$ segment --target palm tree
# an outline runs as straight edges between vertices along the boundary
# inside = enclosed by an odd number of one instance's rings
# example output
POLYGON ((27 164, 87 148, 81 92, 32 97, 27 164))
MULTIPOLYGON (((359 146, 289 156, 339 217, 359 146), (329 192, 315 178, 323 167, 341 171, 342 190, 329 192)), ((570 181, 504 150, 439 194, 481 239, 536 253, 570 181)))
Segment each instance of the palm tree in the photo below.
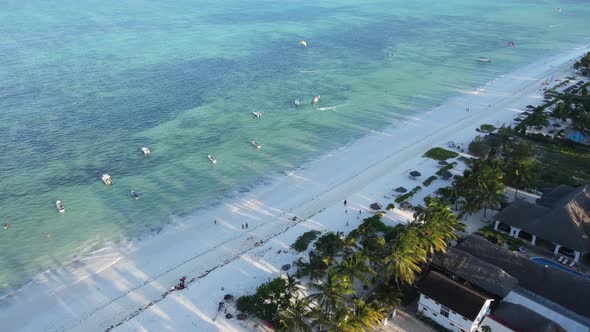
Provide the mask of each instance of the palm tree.
POLYGON ((278 312, 279 322, 281 327, 289 331, 309 332, 313 331, 311 327, 307 322, 310 317, 310 300, 304 297, 300 298, 296 297, 294 301, 286 308, 278 312))
POLYGON ((300 267, 299 276, 304 276, 308 275, 311 280, 319 280, 323 278, 326 274, 326 270, 328 267, 322 258, 314 254, 309 254, 309 263, 303 263, 300 267))
POLYGON ((299 288, 301 284, 300 282, 295 276, 287 274, 286 284, 286 288, 287 292, 291 295, 296 295, 296 294, 299 290, 299 288))
POLYGON ((364 299, 361 298, 352 300, 353 308, 353 314, 351 320, 363 328, 363 330, 374 330, 380 325, 382 320, 386 317, 387 313, 385 309, 366 303, 364 299))
POLYGON ((309 299, 316 301, 317 305, 324 313, 332 311, 338 304, 347 302, 347 296, 355 293, 352 287, 352 284, 346 280, 341 280, 331 271, 324 282, 314 282, 310 283, 311 287, 312 287, 320 292, 309 295, 309 299))
POLYGON ((369 286, 370 281, 367 275, 375 276, 376 272, 367 264, 368 257, 364 256, 359 252, 357 252, 342 260, 340 264, 336 265, 333 270, 338 276, 347 282, 353 284, 355 278, 360 281, 365 285, 369 286))
POLYGON ((415 223, 422 225, 418 227, 423 248, 430 254, 432 254, 437 251, 445 251, 448 241, 456 238, 455 232, 457 225, 457 218, 448 207, 441 201, 437 199, 430 199, 426 208, 418 208, 414 215, 415 223))
POLYGON ((465 196, 462 202, 461 211, 459 214, 459 218, 465 216, 465 220, 470 215, 472 215, 480 211, 483 205, 483 202, 480 195, 477 193, 472 193, 465 196))
POLYGON ((403 283, 412 284, 415 279, 415 274, 421 271, 420 263, 426 262, 427 253, 425 249, 420 246, 420 241, 418 231, 416 227, 412 225, 408 225, 404 230, 392 244, 390 248, 390 252, 385 260, 386 266, 385 275, 395 280, 399 283, 403 283))
POLYGON ((353 235, 349 234, 345 237, 341 238, 342 246, 342 253, 343 251, 345 257, 351 255, 358 246, 357 247, 356 239, 353 235))
POLYGON ((524 189, 530 186, 533 182, 535 178, 536 170, 536 163, 533 161, 518 162, 514 161, 507 164, 506 171, 506 176, 505 180, 507 184, 515 188, 515 192, 514 199, 517 199, 518 189, 524 189))
POLYGON ((501 170, 497 165, 483 167, 477 175, 479 192, 484 203, 484 217, 487 217, 487 209, 501 204, 506 203, 506 197, 504 193, 505 189, 504 185, 502 182, 503 174, 501 170))
POLYGON ((401 300, 402 294, 401 290, 393 284, 387 282, 380 285, 373 291, 372 296, 372 303, 377 306, 382 308, 388 311, 392 311, 401 304, 401 300))

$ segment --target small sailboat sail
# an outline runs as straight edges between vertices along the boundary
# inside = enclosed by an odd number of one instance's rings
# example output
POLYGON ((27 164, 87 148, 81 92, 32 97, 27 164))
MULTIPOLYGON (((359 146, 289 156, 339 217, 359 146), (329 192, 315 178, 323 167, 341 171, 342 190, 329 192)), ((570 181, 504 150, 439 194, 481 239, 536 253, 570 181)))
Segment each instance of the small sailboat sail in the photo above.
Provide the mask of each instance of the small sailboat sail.
POLYGON ((315 95, 317 96, 314 96, 311 102, 312 106, 316 106, 318 103, 320 99, 320 95, 315 95))
POLYGON ((263 146, 262 145, 253 140, 252 142, 251 140, 251 144, 258 149, 259 149, 263 146))
POLYGON ((64 213, 65 211, 65 207, 62 201, 61 200, 57 200, 55 204, 56 204, 56 207, 59 212, 60 213, 64 213))
POLYGON ((106 185, 112 185, 112 179, 109 174, 104 173, 101 177, 102 182, 106 185))
POLYGON ((130 193, 133 199, 138 200, 140 199, 140 195, 136 192, 133 190, 131 190, 130 193))
POLYGON ((151 153, 150 149, 147 147, 141 147, 141 150, 146 157, 150 155, 151 153))
POLYGON ((217 162, 217 161, 212 155, 208 155, 208 159, 214 164, 218 163, 217 162))
POLYGON ((256 117, 259 118, 263 116, 263 113, 255 111, 251 113, 256 117))

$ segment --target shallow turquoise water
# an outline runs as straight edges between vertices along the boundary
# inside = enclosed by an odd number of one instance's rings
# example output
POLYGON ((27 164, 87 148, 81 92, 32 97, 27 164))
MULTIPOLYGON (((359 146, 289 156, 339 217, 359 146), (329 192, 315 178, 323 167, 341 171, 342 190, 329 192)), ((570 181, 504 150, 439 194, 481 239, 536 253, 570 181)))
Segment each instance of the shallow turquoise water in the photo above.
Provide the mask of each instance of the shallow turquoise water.
POLYGON ((11 226, 0 234, 0 290, 20 284, 42 269, 63 262, 88 249, 162 227, 172 215, 182 215, 239 194, 280 173, 399 119, 398 114, 415 112, 435 106, 461 89, 473 87, 523 65, 587 41, 589 6, 583 1, 485 1, 463 0, 441 1, 292 1, 106 0, 16 0, 0 2, 0 218, 11 226), (321 94, 320 107, 337 106, 336 112, 317 112, 308 104, 314 94, 321 94), (112 175, 115 185, 107 189, 98 179, 104 171, 112 175), (59 216, 54 205, 56 198, 64 201, 67 212, 59 216), (473 60, 480 55, 495 59, 491 65, 482 65, 473 60), (144 159, 138 147, 149 145, 153 156, 144 159), (134 202, 128 194, 132 188, 142 194, 142 199, 134 202), (220 161, 214 168, 205 157, 211 152, 220 161), (264 145, 259 151, 248 144, 252 138, 264 145), (299 97, 304 105, 296 110, 291 102, 299 97), (254 119, 251 111, 265 112, 263 119, 254 119), (297 46, 300 39, 308 40, 308 48, 297 46), (517 47, 506 47, 506 40, 515 40, 517 47), (45 231, 54 235, 49 240, 42 235, 45 231))

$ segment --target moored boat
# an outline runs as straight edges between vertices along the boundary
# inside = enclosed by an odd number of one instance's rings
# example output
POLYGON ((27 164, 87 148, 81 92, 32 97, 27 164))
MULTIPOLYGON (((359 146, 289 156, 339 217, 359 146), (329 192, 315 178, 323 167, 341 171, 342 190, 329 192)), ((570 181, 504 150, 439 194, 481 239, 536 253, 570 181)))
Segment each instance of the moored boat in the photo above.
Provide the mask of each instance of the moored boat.
POLYGON ((57 200, 55 204, 56 204, 56 207, 59 212, 60 213, 64 213, 65 211, 65 207, 62 201, 61 200, 57 200))
POLYGON ((112 185, 112 179, 109 174, 104 173, 101 177, 102 182, 106 185, 112 185))
POLYGON ((254 115, 254 116, 259 118, 263 116, 263 113, 255 111, 251 113, 254 115))
POLYGON ((142 147, 141 149, 144 155, 145 157, 146 155, 146 157, 150 155, 151 153, 150 149, 147 147, 142 147))
POLYGON ((478 57, 476 60, 476 61, 484 63, 491 63, 491 59, 484 57, 478 57))
POLYGON ((212 155, 208 155, 208 159, 214 164, 218 163, 217 162, 217 161, 212 155))
POLYGON ((312 106, 316 106, 318 103, 320 99, 320 95, 317 95, 313 97, 312 102, 311 101, 312 106))
POLYGON ((258 149, 259 149, 263 146, 262 145, 253 140, 252 142, 251 140, 251 144, 258 149))
POLYGON ((140 199, 140 195, 136 192, 133 190, 131 190, 130 193, 133 199, 138 200, 140 199))

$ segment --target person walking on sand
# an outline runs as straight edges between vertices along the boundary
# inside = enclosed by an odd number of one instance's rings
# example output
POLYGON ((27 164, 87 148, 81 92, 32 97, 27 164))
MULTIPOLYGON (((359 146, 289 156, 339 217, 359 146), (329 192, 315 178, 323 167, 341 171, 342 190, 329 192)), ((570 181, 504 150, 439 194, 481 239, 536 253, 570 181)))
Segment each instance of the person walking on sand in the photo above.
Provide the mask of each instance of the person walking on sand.
POLYGON ((345 208, 347 205, 347 201, 345 198, 344 203, 345 208))
POLYGON ((217 224, 216 218, 214 221, 214 224, 217 224))
POLYGON ((248 229, 248 224, 246 221, 245 226, 245 228, 248 229))
POLYGON ((242 229, 244 229, 244 224, 241 224, 242 229))

